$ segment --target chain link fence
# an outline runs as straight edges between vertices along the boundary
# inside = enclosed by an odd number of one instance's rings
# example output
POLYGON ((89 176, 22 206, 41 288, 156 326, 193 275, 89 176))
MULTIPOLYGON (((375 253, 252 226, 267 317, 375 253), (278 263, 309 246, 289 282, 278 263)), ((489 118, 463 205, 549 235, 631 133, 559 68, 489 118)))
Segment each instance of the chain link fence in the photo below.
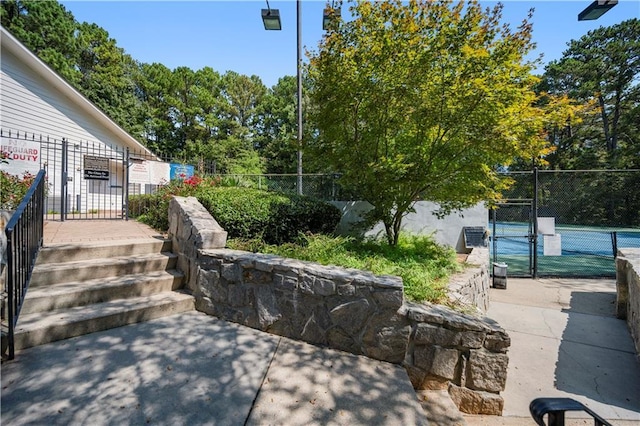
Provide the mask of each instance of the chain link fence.
POLYGON ((493 260, 508 263, 511 276, 571 276, 580 277, 615 276, 615 258, 618 247, 640 247, 640 190, 640 170, 581 170, 577 171, 538 171, 537 175, 533 172, 512 172, 504 175, 514 181, 513 186, 503 194, 505 201, 497 206, 490 225, 494 230, 492 249, 493 260), (555 225, 542 227, 536 232, 541 223, 555 225))

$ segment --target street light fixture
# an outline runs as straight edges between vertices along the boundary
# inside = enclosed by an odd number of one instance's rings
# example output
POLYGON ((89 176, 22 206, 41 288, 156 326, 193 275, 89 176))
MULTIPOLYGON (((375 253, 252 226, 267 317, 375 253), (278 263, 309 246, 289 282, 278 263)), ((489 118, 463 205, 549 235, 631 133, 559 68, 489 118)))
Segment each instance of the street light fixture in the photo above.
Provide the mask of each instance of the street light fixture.
POLYGON ((579 21, 590 20, 595 20, 597 19, 616 5, 618 4, 618 0, 595 0, 589 6, 579 13, 578 18, 579 21))
POLYGON ((323 14, 322 27, 324 31, 328 30, 331 22, 338 13, 339 15, 340 9, 340 8, 336 9, 334 3, 334 1, 332 0, 331 5, 327 4, 327 5, 324 10, 323 14))
POLYGON ((262 18, 265 30, 281 30, 281 24, 280 17, 278 9, 270 9, 269 5, 267 0, 268 9, 261 9, 262 14, 262 18))

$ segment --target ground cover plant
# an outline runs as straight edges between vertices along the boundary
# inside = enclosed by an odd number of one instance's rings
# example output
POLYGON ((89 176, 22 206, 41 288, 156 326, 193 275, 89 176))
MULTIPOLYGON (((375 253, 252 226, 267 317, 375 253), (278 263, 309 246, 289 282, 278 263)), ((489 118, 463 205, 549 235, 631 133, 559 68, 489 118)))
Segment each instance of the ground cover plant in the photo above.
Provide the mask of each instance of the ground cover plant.
POLYGON ((401 234, 397 245, 393 246, 382 240, 358 240, 351 237, 319 235, 300 235, 296 242, 279 245, 272 245, 256 239, 233 239, 228 241, 228 247, 236 249, 264 253, 274 254, 285 257, 315 262, 325 265, 332 265, 370 271, 377 275, 395 275, 402 277, 406 297, 410 300, 419 302, 446 303, 448 279, 452 273, 459 271, 462 267, 456 260, 455 250, 437 244, 431 236, 401 234))

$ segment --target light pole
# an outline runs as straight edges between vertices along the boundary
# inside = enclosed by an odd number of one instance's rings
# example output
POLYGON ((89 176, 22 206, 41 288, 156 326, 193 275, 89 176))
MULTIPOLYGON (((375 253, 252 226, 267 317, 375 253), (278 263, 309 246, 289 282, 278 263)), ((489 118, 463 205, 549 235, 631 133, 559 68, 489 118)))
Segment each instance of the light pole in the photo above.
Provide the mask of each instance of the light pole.
MULTIPOLYGON (((303 131, 302 108, 302 34, 301 7, 301 0, 297 0, 296 14, 297 26, 297 117, 297 193, 302 195, 302 151, 303 131)), ((267 9, 262 9, 262 17, 265 30, 281 30, 281 23, 278 9, 271 9, 267 0, 267 9)))
POLYGON ((301 0, 296 0, 297 6, 296 10, 297 16, 297 96, 297 167, 297 191, 299 195, 302 195, 302 145, 303 138, 302 93, 302 32, 301 9, 301 0))

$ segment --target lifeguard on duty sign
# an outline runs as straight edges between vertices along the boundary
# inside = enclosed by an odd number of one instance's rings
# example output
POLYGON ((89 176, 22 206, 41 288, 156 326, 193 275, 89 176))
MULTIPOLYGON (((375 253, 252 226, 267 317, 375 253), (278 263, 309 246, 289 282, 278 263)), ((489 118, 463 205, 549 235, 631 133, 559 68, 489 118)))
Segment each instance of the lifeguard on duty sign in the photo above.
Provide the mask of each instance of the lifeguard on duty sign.
POLYGON ((96 156, 84 155, 84 178, 94 180, 109 180, 109 158, 96 156))

